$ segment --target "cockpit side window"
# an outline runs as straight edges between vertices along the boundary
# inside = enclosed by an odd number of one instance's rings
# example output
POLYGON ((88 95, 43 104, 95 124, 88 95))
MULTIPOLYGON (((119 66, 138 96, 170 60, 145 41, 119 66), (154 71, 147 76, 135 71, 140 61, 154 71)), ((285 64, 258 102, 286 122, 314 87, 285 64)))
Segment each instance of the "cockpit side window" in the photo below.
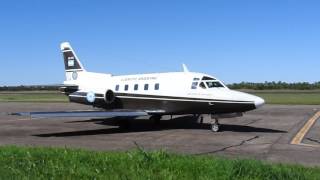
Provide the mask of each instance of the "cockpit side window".
POLYGON ((198 83, 199 82, 192 82, 191 90, 192 89, 197 89, 198 83))
POLYGON ((191 89, 197 89, 198 83, 199 85, 200 78, 194 77, 193 80, 191 87, 191 89))

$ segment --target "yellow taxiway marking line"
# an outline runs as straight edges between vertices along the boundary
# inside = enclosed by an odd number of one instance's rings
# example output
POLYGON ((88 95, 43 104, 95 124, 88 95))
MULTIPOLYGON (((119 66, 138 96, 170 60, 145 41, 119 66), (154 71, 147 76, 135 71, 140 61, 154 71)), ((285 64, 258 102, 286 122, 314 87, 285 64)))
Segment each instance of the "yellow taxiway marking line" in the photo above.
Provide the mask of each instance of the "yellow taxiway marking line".
POLYGON ((291 142, 291 144, 297 145, 301 145, 313 147, 320 147, 320 146, 314 145, 310 145, 302 143, 301 143, 306 134, 310 129, 316 121, 316 120, 320 118, 320 111, 318 111, 313 117, 309 119, 305 125, 300 130, 296 135, 291 142))

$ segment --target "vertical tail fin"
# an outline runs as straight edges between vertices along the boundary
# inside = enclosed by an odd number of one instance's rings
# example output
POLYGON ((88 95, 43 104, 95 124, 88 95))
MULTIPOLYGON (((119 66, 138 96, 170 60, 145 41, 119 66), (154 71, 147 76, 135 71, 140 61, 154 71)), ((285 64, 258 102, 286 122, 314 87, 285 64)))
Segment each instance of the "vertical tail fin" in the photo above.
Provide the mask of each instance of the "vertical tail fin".
POLYGON ((71 46, 68 42, 64 42, 60 45, 64 60, 65 67, 65 71, 69 72, 72 71, 85 71, 84 67, 83 66, 76 55, 71 46))

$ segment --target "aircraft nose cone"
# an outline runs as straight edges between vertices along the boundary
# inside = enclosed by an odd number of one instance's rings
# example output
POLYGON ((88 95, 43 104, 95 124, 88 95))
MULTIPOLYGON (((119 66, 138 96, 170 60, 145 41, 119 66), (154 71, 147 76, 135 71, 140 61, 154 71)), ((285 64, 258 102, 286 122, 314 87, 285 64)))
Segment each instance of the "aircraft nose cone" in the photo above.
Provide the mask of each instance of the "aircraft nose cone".
POLYGON ((265 100, 259 97, 256 97, 254 101, 255 107, 258 108, 259 108, 265 104, 265 100))

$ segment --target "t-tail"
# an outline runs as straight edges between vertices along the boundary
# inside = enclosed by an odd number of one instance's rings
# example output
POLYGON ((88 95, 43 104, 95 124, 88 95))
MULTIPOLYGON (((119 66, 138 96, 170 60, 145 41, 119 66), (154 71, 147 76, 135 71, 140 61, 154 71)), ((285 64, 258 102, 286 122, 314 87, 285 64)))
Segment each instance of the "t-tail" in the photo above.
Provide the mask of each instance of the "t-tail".
POLYGON ((79 59, 73 50, 70 44, 71 43, 66 42, 62 42, 64 43, 61 43, 61 50, 63 55, 65 68, 66 72, 70 71, 74 72, 75 71, 85 71, 85 68, 84 70, 83 66, 79 60, 79 59))
POLYGON ((64 82, 64 86, 59 89, 64 93, 68 94, 78 90, 79 85, 78 80, 80 77, 85 71, 85 70, 82 64, 74 51, 71 46, 69 42, 62 42, 60 46, 62 52, 64 63, 66 79, 64 82))

